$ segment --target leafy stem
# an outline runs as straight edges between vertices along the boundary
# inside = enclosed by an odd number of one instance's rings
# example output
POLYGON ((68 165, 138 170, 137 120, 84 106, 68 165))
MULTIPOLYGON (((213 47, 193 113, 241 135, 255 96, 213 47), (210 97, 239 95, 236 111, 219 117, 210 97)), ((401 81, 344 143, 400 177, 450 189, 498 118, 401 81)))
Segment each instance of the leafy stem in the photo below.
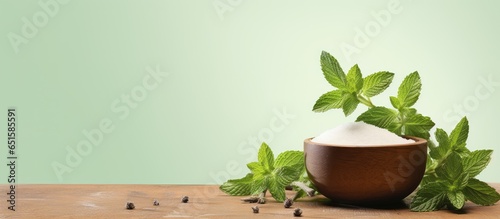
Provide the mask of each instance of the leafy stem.
POLYGON ((358 65, 352 66, 346 75, 337 60, 327 52, 321 53, 321 65, 325 79, 332 85, 335 89, 320 96, 313 107, 313 111, 318 112, 325 112, 332 109, 342 109, 346 116, 351 115, 360 103, 368 107, 368 110, 360 115, 356 120, 384 128, 399 135, 410 135, 429 139, 430 135, 429 132, 434 125, 434 123, 429 117, 419 114, 416 109, 412 108, 420 96, 421 86, 421 81, 418 72, 414 72, 410 74, 404 79, 399 88, 396 96, 391 96, 390 101, 394 109, 374 105, 370 98, 379 94, 386 90, 392 82, 395 73, 383 71, 373 73, 363 78, 361 71, 358 65))
POLYGON ((370 108, 377 107, 371 102, 370 98, 366 97, 366 98, 360 94, 359 95, 358 93, 357 98, 360 102, 361 103, 370 108))
MULTIPOLYGON (((305 172, 304 157, 304 153, 300 151, 286 151, 280 154, 275 158, 273 153, 269 146, 263 142, 258 152, 258 160, 255 162, 248 163, 247 166, 251 172, 242 178, 229 180, 221 185, 220 189, 224 192, 231 195, 245 196, 250 195, 255 196, 260 195, 259 200, 264 198, 266 191, 269 191, 275 200, 282 202, 286 199, 285 188, 296 181, 302 181, 305 172)), ((254 200, 254 198, 250 198, 249 200, 254 200)))
MULTIPOLYGON (((312 188, 309 187, 305 182, 299 181, 295 181, 290 184, 293 186, 295 186, 299 188, 306 193, 306 195, 310 197, 314 196, 316 191, 312 188)), ((301 194, 297 193, 296 192, 296 196, 298 196, 301 194)), ((296 199, 295 197, 294 200, 296 199)))

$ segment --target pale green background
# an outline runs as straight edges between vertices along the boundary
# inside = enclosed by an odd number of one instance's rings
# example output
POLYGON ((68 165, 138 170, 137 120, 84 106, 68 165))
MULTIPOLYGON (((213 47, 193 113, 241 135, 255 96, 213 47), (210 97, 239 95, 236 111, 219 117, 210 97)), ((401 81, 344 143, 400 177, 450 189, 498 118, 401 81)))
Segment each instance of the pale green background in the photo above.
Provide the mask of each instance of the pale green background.
MULTIPOLYGON (((448 1, 428 2, 399 0, 400 13, 391 15, 390 22, 375 36, 369 37, 370 43, 350 57, 343 54, 340 44, 345 43, 355 46, 356 28, 362 29, 378 20, 371 14, 386 10, 391 1, 273 1, 180 0, 174 1, 73 1, 59 5, 59 9, 28 43, 20 45, 17 55, 8 38, 9 33, 21 34, 24 17, 31 20, 36 13, 44 11, 37 1, 0 1, 0 108, 3 112, 0 116, 1 163, 6 163, 6 108, 16 106, 18 113, 18 183, 99 183, 216 184, 228 178, 242 177, 247 171, 245 164, 254 159, 255 148, 248 145, 238 146, 249 138, 269 131, 270 123, 283 124, 274 111, 285 111, 296 116, 281 130, 275 131, 269 142, 276 154, 285 150, 302 150, 302 141, 327 129, 355 119, 365 108, 361 106, 351 117, 345 118, 340 110, 321 114, 313 113, 311 109, 318 96, 332 89, 320 72, 319 59, 321 51, 325 50, 336 56, 345 71, 357 62, 365 76, 378 70, 387 70, 396 73, 393 86, 380 97, 373 100, 378 105, 389 104, 386 96, 393 95, 404 76, 416 70, 420 72, 423 83, 423 91, 417 106, 421 113, 432 117, 438 126, 450 131, 457 121, 446 116, 446 112, 453 112, 455 105, 474 104, 466 111, 471 128, 468 144, 471 149, 495 149, 490 167, 478 177, 489 182, 499 182, 500 148, 498 141, 500 82, 499 64, 500 48, 499 4, 495 1, 467 2, 448 1), (110 119, 115 127, 82 161, 59 181, 51 166, 53 162, 65 163, 66 147, 75 148, 79 141, 86 140, 81 131, 97 128, 101 119, 110 119), (110 108, 113 102, 142 84, 146 66, 157 67, 170 74, 123 120, 110 108), (479 79, 490 77, 497 84, 489 90, 484 88, 479 79), (232 9, 219 16, 213 2, 219 2, 232 9), (480 100, 475 97, 477 89, 489 96, 480 100)), ((6 183, 6 165, 2 164, 2 183, 6 183)))

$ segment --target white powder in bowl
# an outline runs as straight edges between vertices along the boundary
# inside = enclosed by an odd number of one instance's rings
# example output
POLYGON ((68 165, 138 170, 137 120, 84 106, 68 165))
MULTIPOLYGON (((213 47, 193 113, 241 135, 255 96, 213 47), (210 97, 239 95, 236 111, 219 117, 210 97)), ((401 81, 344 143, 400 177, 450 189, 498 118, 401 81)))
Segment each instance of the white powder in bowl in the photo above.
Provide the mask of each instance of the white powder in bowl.
POLYGON ((373 146, 388 145, 405 144, 414 143, 415 141, 410 139, 406 139, 399 136, 385 129, 380 128, 376 126, 362 122, 351 122, 326 131, 311 140, 313 142, 319 143, 336 145, 353 146, 373 146))

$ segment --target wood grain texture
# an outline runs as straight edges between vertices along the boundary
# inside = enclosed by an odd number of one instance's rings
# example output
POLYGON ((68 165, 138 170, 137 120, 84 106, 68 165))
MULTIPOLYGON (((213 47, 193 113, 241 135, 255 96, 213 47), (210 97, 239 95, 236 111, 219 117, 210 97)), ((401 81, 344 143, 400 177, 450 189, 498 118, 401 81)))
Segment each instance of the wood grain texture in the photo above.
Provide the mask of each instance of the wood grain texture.
MULTIPOLYGON (((303 211, 303 218, 443 218, 500 218, 500 205, 481 207, 468 202, 464 211, 458 213, 445 210, 421 213, 411 212, 402 204, 393 206, 372 207, 344 206, 332 203, 327 199, 321 196, 302 199, 294 203, 292 207, 288 209, 284 208, 282 203, 275 202, 272 198, 268 197, 268 203, 258 205, 261 213, 253 214, 251 207, 257 205, 242 202, 240 197, 229 196, 218 190, 218 186, 212 185, 77 185, 16 185, 16 212, 7 209, 8 205, 7 199, 8 185, 3 184, 0 189, 2 200, 0 218, 119 218, 294 218, 293 209, 299 206, 303 211), (134 202, 135 210, 125 210, 126 202, 134 202), (180 202, 183 196, 189 196, 189 203, 180 202), (161 202, 159 206, 152 205, 155 199, 161 202)), ((500 189, 500 183, 490 184, 498 190, 500 189)))

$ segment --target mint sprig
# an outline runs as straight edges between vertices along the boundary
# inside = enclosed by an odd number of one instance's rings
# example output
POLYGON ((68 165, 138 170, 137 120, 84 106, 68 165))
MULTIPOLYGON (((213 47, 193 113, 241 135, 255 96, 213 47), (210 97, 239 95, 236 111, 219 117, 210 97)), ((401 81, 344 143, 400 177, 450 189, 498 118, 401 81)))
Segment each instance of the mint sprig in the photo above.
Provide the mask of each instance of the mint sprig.
POLYGON ((435 135, 439 145, 436 147, 431 148, 429 161, 426 169, 426 173, 421 183, 420 188, 410 205, 411 211, 431 211, 440 209, 446 207, 450 209, 461 209, 467 200, 480 205, 491 205, 500 200, 500 194, 493 188, 487 184, 475 178, 478 174, 486 168, 491 159, 492 150, 478 150, 470 152, 466 147, 466 141, 468 137, 469 127, 467 118, 465 116, 456 126, 448 137, 445 131, 441 129, 437 129, 435 135))
POLYGON ((372 102, 370 98, 379 94, 386 90, 392 82, 395 73, 384 71, 374 73, 363 78, 360 68, 355 64, 346 75, 335 58, 328 53, 323 51, 321 55, 321 65, 325 78, 333 87, 337 88, 320 96, 313 107, 313 111, 318 112, 324 112, 333 109, 342 109, 346 117, 352 113, 360 103, 370 108, 355 120, 360 121, 386 129, 399 135, 409 135, 428 139, 430 137, 429 132, 435 124, 430 118, 418 113, 416 109, 411 108, 417 101, 420 95, 422 86, 420 77, 417 71, 408 75, 403 81, 399 87, 397 96, 391 96, 390 101, 394 109, 381 106, 375 106, 372 102))
POLYGON ((335 58, 328 53, 323 51, 321 55, 321 65, 325 79, 336 89, 322 95, 316 102, 313 108, 313 111, 318 112, 324 112, 333 109, 342 109, 345 115, 346 116, 350 115, 357 107, 361 103, 370 107, 374 107, 370 99, 372 97, 384 91, 389 86, 392 81, 394 74, 389 72, 378 72, 363 78, 361 71, 357 65, 353 66, 346 75, 335 58))
POLYGON ((491 205, 500 200, 500 196, 495 189, 490 186, 486 183, 479 180, 473 177, 479 173, 486 165, 482 159, 488 160, 492 150, 482 150, 473 152, 468 157, 463 158, 457 153, 453 152, 446 158, 446 163, 441 166, 436 171, 437 176, 434 181, 423 183, 409 206, 412 211, 431 211, 440 209, 446 207, 450 209, 459 209, 463 208, 464 204, 468 200, 479 205, 491 205))
MULTIPOLYGON (((241 179, 235 179, 229 180, 221 185, 220 189, 224 192, 230 195, 240 196, 251 195, 256 195, 265 194, 268 190, 274 199, 282 203, 286 199, 285 188, 296 181, 301 181, 306 182, 303 177, 305 173, 304 156, 303 152, 299 151, 286 151, 280 154, 275 158, 273 153, 269 146, 265 143, 262 143, 258 153, 258 161, 249 163, 248 162, 247 166, 251 172, 241 179)), ((305 193, 299 193, 300 196, 305 193)))
POLYGON ((418 113, 416 109, 412 107, 419 98, 421 89, 421 81, 418 72, 413 72, 405 78, 399 87, 397 96, 391 96, 390 101, 394 109, 387 108, 382 106, 375 107, 371 107, 357 118, 356 121, 362 121, 388 130, 399 135, 410 135, 427 139, 430 137, 429 133, 430 129, 434 126, 434 122, 428 117, 418 113))

